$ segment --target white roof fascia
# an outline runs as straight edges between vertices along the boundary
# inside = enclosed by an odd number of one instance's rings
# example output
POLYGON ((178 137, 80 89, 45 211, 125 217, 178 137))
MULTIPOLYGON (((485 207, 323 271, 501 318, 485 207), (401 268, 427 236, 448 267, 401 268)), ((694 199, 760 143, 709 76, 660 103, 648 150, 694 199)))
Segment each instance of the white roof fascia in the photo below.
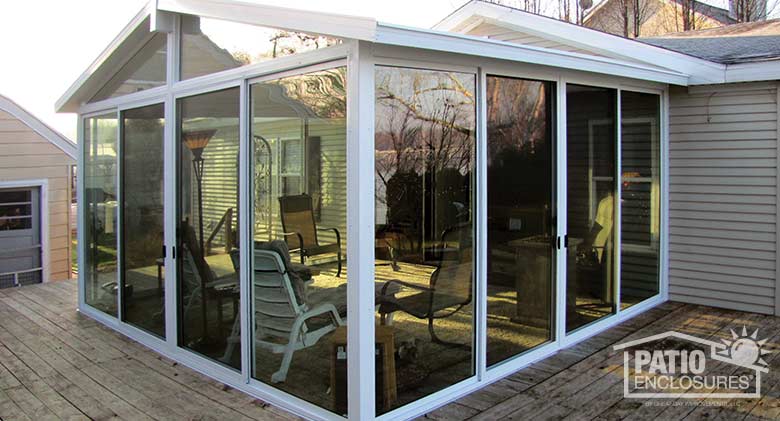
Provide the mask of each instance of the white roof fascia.
POLYGON ((157 9, 168 11, 261 26, 266 26, 298 32, 329 36, 339 38, 371 41, 375 38, 376 20, 372 18, 317 12, 230 0, 157 0, 157 9))
POLYGON ((123 42, 125 42, 144 20, 150 15, 153 6, 150 2, 140 11, 136 14, 133 18, 100 54, 78 78, 70 86, 55 103, 55 112, 76 112, 79 104, 72 104, 72 98, 75 97, 85 84, 100 68, 123 42))
POLYGON ((377 27, 377 43, 382 44, 424 49, 515 61, 611 75, 678 85, 688 85, 688 76, 682 73, 609 58, 501 41, 480 37, 379 23, 377 27))
POLYGON ((0 110, 6 111, 25 124, 45 139, 52 143, 70 157, 75 160, 77 159, 77 145, 58 132, 47 125, 28 111, 7 97, 0 95, 0 110))
POLYGON ((438 30, 450 31, 457 30, 459 25, 474 16, 505 27, 554 41, 603 54, 641 61, 654 66, 658 66, 691 76, 691 83, 723 83, 725 67, 721 64, 697 58, 680 53, 561 21, 555 19, 524 12, 504 6, 490 4, 479 1, 472 1, 437 24, 434 28, 438 30))
POLYGON ((747 82, 756 81, 767 81, 780 80, 780 60, 774 60, 761 62, 734 64, 727 65, 725 73, 725 83, 747 82))

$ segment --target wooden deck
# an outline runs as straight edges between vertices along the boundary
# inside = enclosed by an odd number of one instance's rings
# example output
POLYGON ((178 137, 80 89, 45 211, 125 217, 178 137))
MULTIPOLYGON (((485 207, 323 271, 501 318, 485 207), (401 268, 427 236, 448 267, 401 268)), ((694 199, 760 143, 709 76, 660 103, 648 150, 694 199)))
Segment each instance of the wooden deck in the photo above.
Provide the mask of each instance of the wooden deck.
MULTIPOLYGON (((66 281, 0 291, 0 420, 93 419, 147 420, 151 419, 236 420, 296 419, 289 414, 181 366, 77 313, 75 281, 66 281)), ((730 328, 743 325, 761 330, 761 337, 771 336, 766 349, 780 350, 780 318, 676 303, 666 303, 631 320, 428 414, 423 419, 459 420, 534 419, 775 419, 780 418, 780 351, 765 356, 771 369, 763 381, 764 393, 761 399, 732 401, 720 406, 695 405, 699 401, 687 399, 655 405, 646 405, 647 400, 623 399, 622 355, 612 350, 613 344, 671 330, 675 330, 703 337, 728 337, 730 328)))

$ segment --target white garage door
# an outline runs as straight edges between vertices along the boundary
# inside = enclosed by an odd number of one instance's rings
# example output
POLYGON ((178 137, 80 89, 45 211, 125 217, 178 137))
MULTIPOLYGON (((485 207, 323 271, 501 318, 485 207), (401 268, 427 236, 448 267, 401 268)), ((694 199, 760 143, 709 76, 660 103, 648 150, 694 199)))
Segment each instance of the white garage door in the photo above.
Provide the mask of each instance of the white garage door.
POLYGON ((42 282, 42 275, 40 211, 40 193, 38 188, 15 188, 13 189, 0 189, 0 288, 4 288, 42 282))

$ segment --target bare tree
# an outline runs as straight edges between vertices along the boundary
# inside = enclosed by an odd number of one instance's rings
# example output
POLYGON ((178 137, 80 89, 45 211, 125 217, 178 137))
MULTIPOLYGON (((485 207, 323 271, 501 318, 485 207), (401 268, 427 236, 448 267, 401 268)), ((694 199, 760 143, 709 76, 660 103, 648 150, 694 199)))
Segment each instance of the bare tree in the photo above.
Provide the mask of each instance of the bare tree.
POLYGON ((741 23, 759 21, 767 19, 778 7, 778 1, 776 0, 770 4, 767 0, 729 0, 729 7, 731 16, 741 23))
POLYGON ((627 38, 635 38, 641 35, 642 26, 653 14, 657 5, 657 0, 613 0, 613 6, 603 9, 603 19, 607 21, 608 26, 615 29, 620 28, 623 36, 627 38))
POLYGON ((701 3, 694 0, 680 0, 677 2, 672 2, 672 7, 666 7, 662 8, 658 11, 659 19, 658 27, 659 33, 669 33, 709 28, 714 25, 708 22, 707 17, 700 12, 701 3))

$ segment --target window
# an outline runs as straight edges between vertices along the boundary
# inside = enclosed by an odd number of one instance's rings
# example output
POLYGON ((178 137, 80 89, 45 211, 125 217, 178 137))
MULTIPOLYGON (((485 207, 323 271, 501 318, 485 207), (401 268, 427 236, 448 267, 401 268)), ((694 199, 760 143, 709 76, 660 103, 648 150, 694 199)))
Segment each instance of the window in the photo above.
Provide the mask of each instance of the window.
POLYGON ((346 68, 340 67, 251 85, 251 129, 254 142, 254 224, 252 256, 252 298, 253 310, 250 325, 256 326, 252 340, 252 377, 338 414, 347 413, 346 354, 347 283, 352 281, 345 272, 347 231, 346 222, 346 68), (284 349, 292 354, 289 360, 282 359, 284 349), (291 329, 300 329, 297 335, 290 335, 291 329), (295 328, 296 319, 302 324, 295 328))
POLYGON ((376 281, 377 297, 377 337, 394 334, 400 358, 396 365, 397 401, 378 400, 377 413, 383 413, 445 388, 474 375, 474 340, 475 334, 473 304, 474 162, 476 118, 476 79, 474 74, 378 66, 375 73, 376 99, 375 130, 376 281))
POLYGON ((659 293, 660 226, 660 96, 653 94, 621 91, 622 117, 621 125, 622 131, 621 153, 622 165, 621 201, 622 205, 621 218, 621 305, 627 307, 659 293))
POLYGON ((166 74, 167 62, 167 33, 150 33, 149 20, 148 18, 137 31, 145 31, 150 37, 146 42, 114 75, 93 97, 89 102, 94 102, 145 90, 165 85, 167 80, 166 74))
POLYGON ((239 23, 188 15, 182 15, 181 79, 184 80, 264 61, 271 60, 275 58, 326 47, 338 43, 335 39, 302 33, 285 31, 259 26, 239 23))
POLYGON ((79 268, 84 274, 86 303, 92 307, 116 317, 117 313, 117 199, 118 168, 117 170, 118 134, 117 118, 115 112, 85 119, 83 136, 84 142, 84 197, 80 198, 84 207, 84 268, 79 268))
POLYGON ((33 224, 32 197, 32 192, 29 190, 7 190, 5 191, 0 191, 0 231, 7 231, 31 229, 33 224))
POLYGON ((556 236, 554 223, 555 215, 553 111, 554 107, 555 85, 551 82, 487 76, 487 218, 488 222, 487 321, 487 354, 488 366, 496 364, 553 339, 554 281, 555 277, 553 240, 556 236))
POLYGON ((161 337, 165 336, 164 300, 165 278, 163 250, 164 240, 164 216, 163 161, 164 129, 165 124, 163 103, 121 111, 121 192, 120 203, 122 214, 120 229, 122 246, 121 261, 122 300, 123 320, 161 337))
POLYGON ((615 240, 616 150, 617 140, 616 119, 617 91, 613 89, 569 84, 567 90, 567 230, 569 240, 567 254, 566 331, 570 332, 615 313, 616 308, 614 266, 615 258, 615 240))
POLYGON ((240 321, 238 308, 241 299, 238 286, 239 263, 237 259, 239 186, 239 87, 178 99, 178 217, 177 221, 179 304, 179 345, 236 369, 241 368, 241 353, 237 346, 234 352, 226 353, 228 346, 232 350, 241 336, 237 328, 240 321))

